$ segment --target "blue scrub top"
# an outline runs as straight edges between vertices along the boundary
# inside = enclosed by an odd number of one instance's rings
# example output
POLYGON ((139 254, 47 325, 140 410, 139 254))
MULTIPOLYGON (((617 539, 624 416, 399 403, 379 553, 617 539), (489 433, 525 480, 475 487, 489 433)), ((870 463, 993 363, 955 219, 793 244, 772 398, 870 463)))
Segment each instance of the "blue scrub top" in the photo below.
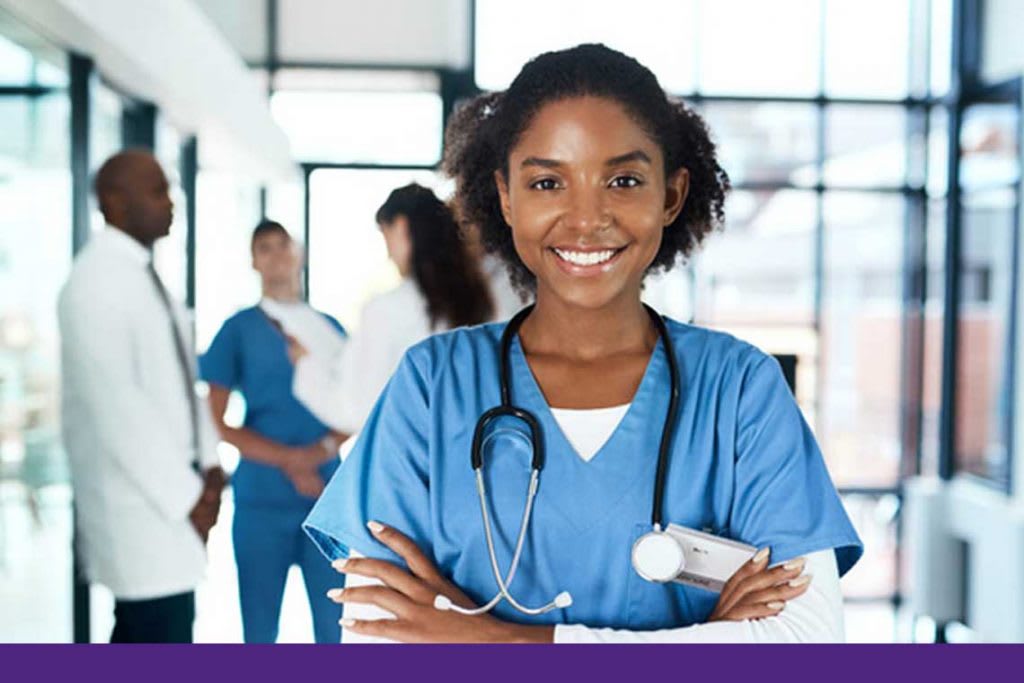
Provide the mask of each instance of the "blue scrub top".
MULTIPOLYGON (((292 388, 294 370, 287 352, 287 340, 258 306, 242 310, 227 320, 215 337, 208 350, 199 360, 200 376, 205 382, 241 392, 246 402, 246 413, 243 426, 268 439, 289 446, 301 447, 317 443, 331 430, 308 411, 293 395, 292 388)), ((232 477, 235 501, 240 504, 309 507, 313 501, 298 494, 289 480, 279 468, 245 459, 244 455, 232 477)), ((329 480, 338 466, 338 461, 330 461, 321 466, 320 471, 325 480, 329 480)), ((325 315, 341 335, 345 334, 344 328, 332 317, 325 315)))
MULTIPOLYGON (((759 547, 770 546, 772 563, 830 548, 835 549, 840 575, 850 570, 864 550, 832 483, 818 447, 793 398, 775 359, 724 333, 666 321, 678 356, 683 392, 667 475, 664 521, 725 536, 759 547)), ((369 556, 395 560, 364 528, 369 519, 391 525, 409 535, 453 582, 481 605, 497 591, 488 558, 469 450, 478 415, 500 403, 498 371, 502 322, 437 335, 410 349, 379 400, 356 445, 307 518, 305 528, 329 559, 346 556, 350 548, 369 556)), ((630 408, 611 437, 589 463, 580 458, 559 429, 516 339, 511 348, 512 402, 534 413, 541 425, 547 454, 527 540, 511 592, 525 606, 541 606, 565 589, 573 595, 574 605, 536 617, 523 616, 503 601, 494 612, 502 618, 523 623, 571 623, 638 630, 679 627, 707 621, 719 595, 683 585, 648 583, 634 572, 630 558, 632 543, 649 529, 658 447, 669 398, 669 372, 663 345, 659 340, 630 408)), ((530 447, 521 424, 504 420, 485 436, 484 467, 500 567, 507 572, 523 510, 530 468, 530 447)))

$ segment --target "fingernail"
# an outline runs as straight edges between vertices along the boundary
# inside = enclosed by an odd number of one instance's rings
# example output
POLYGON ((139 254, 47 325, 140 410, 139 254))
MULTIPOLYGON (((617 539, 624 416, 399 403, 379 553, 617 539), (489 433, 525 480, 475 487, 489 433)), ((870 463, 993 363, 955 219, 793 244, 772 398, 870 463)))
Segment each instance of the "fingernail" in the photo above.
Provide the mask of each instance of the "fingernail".
POLYGON ((804 575, 788 582, 789 587, 797 587, 802 586, 808 583, 811 579, 811 575, 804 575))
POLYGON ((801 568, 806 564, 806 558, 799 558, 788 561, 782 566, 785 570, 789 571, 801 568))
POLYGON ((339 571, 343 571, 347 563, 347 559, 337 559, 330 564, 335 570, 339 571))
POLYGON ((776 601, 775 602, 771 602, 766 605, 769 609, 774 610, 780 610, 784 608, 785 604, 784 602, 776 601))
POLYGON ((755 554, 751 561, 754 564, 762 564, 767 558, 769 554, 769 548, 763 548, 755 554))
POLYGON ((335 588, 327 591, 327 597, 332 600, 336 600, 341 597, 344 591, 344 588, 335 588))
POLYGON ((384 525, 376 521, 367 521, 367 526, 371 532, 371 533, 376 534, 380 533, 384 529, 384 525))
POLYGON ((345 628, 351 628, 355 624, 355 620, 350 618, 344 618, 339 621, 340 625, 345 628))

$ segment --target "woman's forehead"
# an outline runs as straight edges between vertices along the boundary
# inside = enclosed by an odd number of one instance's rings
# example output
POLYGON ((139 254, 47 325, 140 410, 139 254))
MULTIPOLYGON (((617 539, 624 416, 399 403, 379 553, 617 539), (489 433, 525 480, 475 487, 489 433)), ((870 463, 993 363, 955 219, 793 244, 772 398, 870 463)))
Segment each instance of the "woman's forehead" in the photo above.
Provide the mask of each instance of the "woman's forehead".
POLYGON ((660 147, 622 104, 613 99, 591 96, 584 96, 557 100, 546 104, 536 112, 510 152, 510 161, 539 156, 543 158, 564 161, 581 161, 592 158, 602 161, 638 150, 644 151, 653 160, 655 154, 661 158, 660 147))

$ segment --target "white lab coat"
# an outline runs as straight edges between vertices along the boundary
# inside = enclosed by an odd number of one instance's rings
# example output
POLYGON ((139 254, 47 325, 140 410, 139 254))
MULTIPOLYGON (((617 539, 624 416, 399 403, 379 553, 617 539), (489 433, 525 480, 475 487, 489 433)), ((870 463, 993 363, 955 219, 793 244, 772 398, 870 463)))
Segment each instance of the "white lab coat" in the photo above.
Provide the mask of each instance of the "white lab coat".
MULTIPOLYGON (((206 560, 205 547, 187 517, 201 494, 202 478, 193 469, 191 416, 167 311, 146 268, 150 252, 120 230, 109 227, 93 237, 77 258, 58 301, 62 354, 63 438, 70 460, 79 546, 87 579, 107 586, 119 599, 148 599, 193 590, 203 576, 206 560)), ((215 453, 216 435, 208 413, 199 402, 199 463, 204 468, 218 464, 215 453)), ((185 310, 174 303, 181 333, 191 330, 185 310)), ((193 348, 193 339, 185 339, 187 349, 193 348)))
POLYGON ((407 277, 398 287, 370 299, 362 310, 359 327, 339 353, 332 355, 311 353, 300 359, 296 365, 293 382, 293 393, 317 418, 337 431, 353 434, 359 430, 407 348, 424 339, 433 332, 426 309, 426 301, 413 280, 407 277))
MULTIPOLYGON (((447 327, 431 328, 425 298, 412 278, 405 278, 398 287, 373 298, 364 306, 359 327, 351 336, 348 342, 335 353, 310 353, 298 361, 293 380, 293 394, 320 420, 338 431, 353 434, 359 431, 407 349, 433 333, 444 331, 447 327)), ((493 319, 502 320, 510 318, 523 307, 522 301, 512 288, 502 263, 488 255, 483 262, 483 272, 489 284, 495 309, 493 319)))

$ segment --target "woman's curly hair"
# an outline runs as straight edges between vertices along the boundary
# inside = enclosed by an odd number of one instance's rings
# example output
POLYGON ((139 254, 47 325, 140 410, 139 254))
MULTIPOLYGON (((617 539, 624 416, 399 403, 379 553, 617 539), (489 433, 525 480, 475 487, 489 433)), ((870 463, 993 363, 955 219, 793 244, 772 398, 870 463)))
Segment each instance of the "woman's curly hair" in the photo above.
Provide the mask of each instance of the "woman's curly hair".
POLYGON ((717 161, 715 145, 702 118, 680 101, 667 96, 652 72, 633 58, 600 44, 585 44, 564 50, 542 54, 526 64, 506 91, 480 95, 464 104, 453 114, 446 131, 443 171, 457 182, 453 204, 461 223, 478 227, 484 248, 504 260, 514 285, 521 290, 532 291, 536 280, 517 255, 511 233, 502 215, 494 174, 500 170, 507 179, 509 154, 538 111, 548 103, 574 97, 595 96, 618 101, 663 150, 666 176, 685 166, 689 173, 689 194, 677 219, 665 228, 661 246, 648 271, 671 268, 680 257, 689 257, 711 231, 719 227, 724 219, 724 202, 731 185, 727 174, 717 161))

